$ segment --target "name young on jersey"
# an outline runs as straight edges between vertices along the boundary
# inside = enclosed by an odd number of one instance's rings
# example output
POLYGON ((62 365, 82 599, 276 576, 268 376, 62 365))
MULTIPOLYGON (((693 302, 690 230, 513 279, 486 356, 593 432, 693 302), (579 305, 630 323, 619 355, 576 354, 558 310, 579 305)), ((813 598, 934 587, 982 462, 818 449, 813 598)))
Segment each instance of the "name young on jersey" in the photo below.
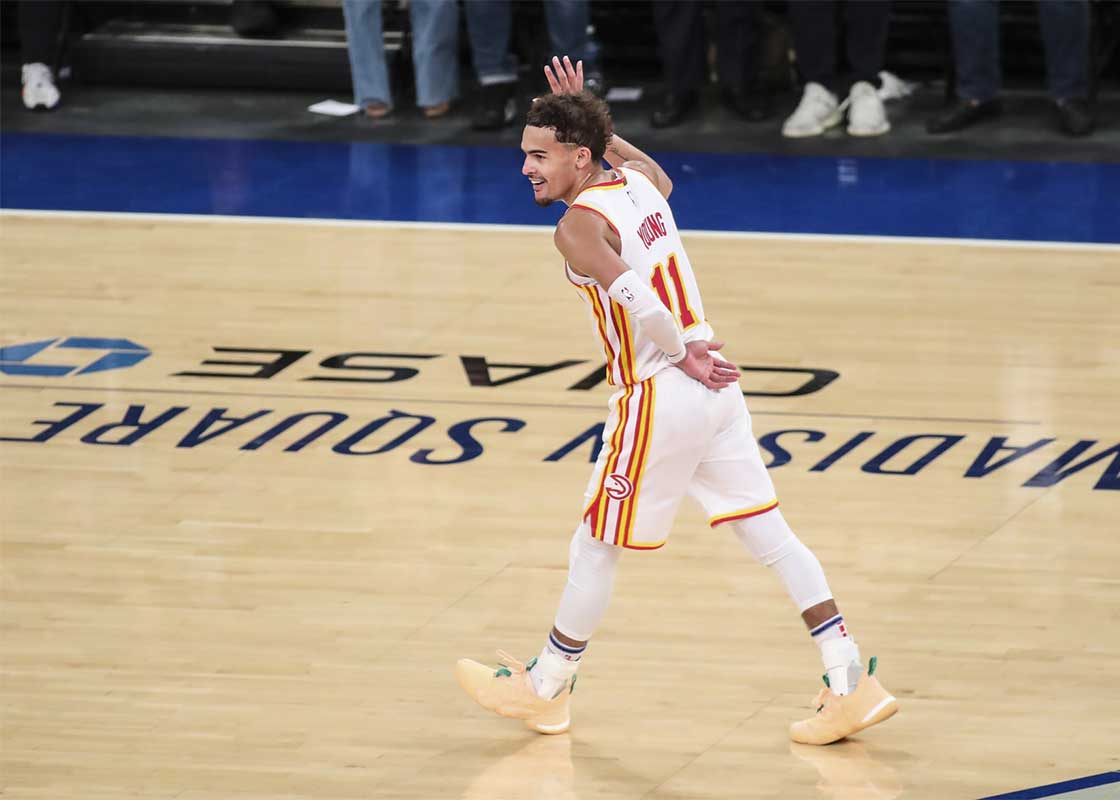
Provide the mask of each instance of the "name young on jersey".
POLYGON ((661 212, 649 215, 644 219, 637 229, 637 233, 647 250, 648 250, 654 241, 667 235, 667 230, 663 221, 661 212))

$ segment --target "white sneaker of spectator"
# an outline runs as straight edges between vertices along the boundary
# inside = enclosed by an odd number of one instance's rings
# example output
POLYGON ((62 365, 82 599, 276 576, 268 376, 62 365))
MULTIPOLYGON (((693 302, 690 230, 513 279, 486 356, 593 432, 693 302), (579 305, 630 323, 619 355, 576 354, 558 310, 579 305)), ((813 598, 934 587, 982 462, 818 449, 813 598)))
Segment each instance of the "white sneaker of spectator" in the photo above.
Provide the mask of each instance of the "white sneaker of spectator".
POLYGON ((916 89, 918 85, 913 82, 908 82, 887 71, 881 71, 877 74, 881 82, 881 86, 877 93, 884 103, 902 99, 911 95, 916 89))
POLYGON ((848 100, 848 125, 847 130, 850 135, 864 137, 879 136, 890 130, 890 124, 887 118, 884 104, 876 89, 869 82, 859 81, 852 86, 848 100))
POLYGON ((60 94, 54 82, 50 69, 46 64, 39 62, 22 65, 22 99, 26 108, 32 110, 38 107, 42 107, 47 110, 53 109, 59 102, 60 94))
POLYGON ((839 105, 836 97, 819 83, 809 82, 805 87, 802 99, 792 115, 783 123, 782 135, 789 138, 800 138, 820 135, 826 130, 839 124, 843 116, 843 110, 839 105))

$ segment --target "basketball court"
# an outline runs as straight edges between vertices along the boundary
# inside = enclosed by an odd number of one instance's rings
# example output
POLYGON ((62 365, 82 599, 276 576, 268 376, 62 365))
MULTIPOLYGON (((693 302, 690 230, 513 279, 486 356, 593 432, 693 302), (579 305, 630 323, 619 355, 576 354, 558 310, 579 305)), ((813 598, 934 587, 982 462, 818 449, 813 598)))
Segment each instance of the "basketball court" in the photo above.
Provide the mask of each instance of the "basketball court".
POLYGON ((663 551, 625 554, 612 606, 585 659, 568 736, 542 737, 476 708, 453 681, 456 658, 535 653, 552 620, 609 390, 578 294, 565 282, 548 227, 10 210, 0 216, 2 509, 4 797, 21 798, 721 798, 978 798, 1071 780, 1061 797, 1116 797, 1118 754, 1120 438, 1115 395, 1120 382, 1120 252, 1115 245, 695 231, 685 237, 712 322, 736 364, 787 520, 823 562, 848 622, 903 711, 884 725, 825 749, 789 744, 787 724, 810 713, 820 660, 777 579, 688 506, 663 551))

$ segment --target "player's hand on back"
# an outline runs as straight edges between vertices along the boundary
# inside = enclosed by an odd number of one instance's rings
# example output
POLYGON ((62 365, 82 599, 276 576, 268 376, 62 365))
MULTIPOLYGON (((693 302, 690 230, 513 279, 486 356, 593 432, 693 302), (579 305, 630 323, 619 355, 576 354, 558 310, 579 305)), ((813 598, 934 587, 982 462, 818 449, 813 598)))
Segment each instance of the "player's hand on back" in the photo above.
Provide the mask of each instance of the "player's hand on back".
POLYGON ((723 343, 698 340, 686 343, 686 357, 675 365, 691 377, 699 381, 709 388, 717 391, 738 382, 740 373, 737 367, 711 354, 723 347, 723 343))
POLYGON ((545 74, 552 92, 556 94, 578 94, 582 92, 584 83, 583 62, 579 61, 573 66, 569 57, 565 55, 562 60, 558 57, 554 56, 551 64, 544 67, 545 74))

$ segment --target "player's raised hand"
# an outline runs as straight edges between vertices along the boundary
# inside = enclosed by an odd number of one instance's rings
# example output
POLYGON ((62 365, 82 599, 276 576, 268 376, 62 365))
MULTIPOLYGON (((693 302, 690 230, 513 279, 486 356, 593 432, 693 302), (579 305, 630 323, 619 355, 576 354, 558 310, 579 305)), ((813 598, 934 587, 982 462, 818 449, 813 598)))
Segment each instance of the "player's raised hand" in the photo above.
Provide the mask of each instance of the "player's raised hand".
POLYGON ((683 371, 709 388, 718 391, 736 383, 740 375, 738 368, 728 362, 713 356, 712 353, 722 348, 724 343, 698 340, 686 343, 686 357, 675 365, 683 371))
POLYGON ((577 94, 583 91, 584 78, 582 61, 577 61, 574 67, 569 57, 565 55, 562 61, 559 57, 553 56, 551 65, 545 65, 544 71, 551 90, 555 94, 577 94))

